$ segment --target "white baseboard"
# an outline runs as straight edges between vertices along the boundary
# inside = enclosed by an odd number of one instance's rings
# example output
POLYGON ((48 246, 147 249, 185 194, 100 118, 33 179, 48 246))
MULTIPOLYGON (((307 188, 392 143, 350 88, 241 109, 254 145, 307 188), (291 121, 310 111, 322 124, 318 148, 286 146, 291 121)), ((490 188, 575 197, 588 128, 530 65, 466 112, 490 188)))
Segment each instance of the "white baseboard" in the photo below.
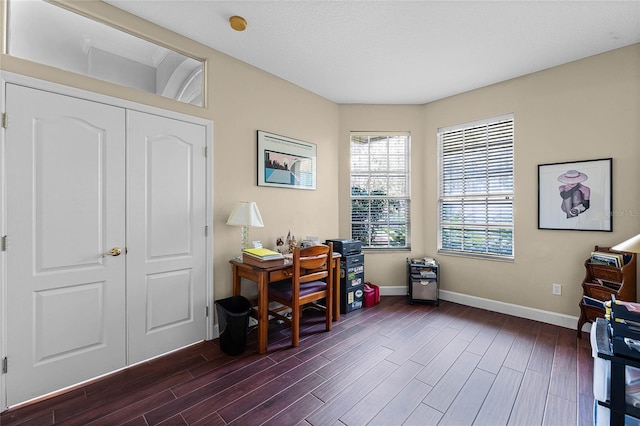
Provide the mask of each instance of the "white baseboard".
MULTIPOLYGON (((440 290, 439 295, 440 299, 464 305, 488 310, 551 324, 575 330, 577 326, 578 317, 512 304, 463 294, 444 290, 440 290)), ((390 286, 380 287, 380 294, 383 296, 402 296, 407 294, 406 287, 390 286)))

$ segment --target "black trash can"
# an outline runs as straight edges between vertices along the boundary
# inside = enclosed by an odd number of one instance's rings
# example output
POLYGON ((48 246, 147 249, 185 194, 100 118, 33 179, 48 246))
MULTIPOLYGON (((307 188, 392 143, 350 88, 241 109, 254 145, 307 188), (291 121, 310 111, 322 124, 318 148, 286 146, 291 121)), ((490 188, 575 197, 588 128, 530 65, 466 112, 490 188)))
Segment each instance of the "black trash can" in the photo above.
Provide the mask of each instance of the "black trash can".
POLYGON ((246 348, 247 336, 248 332, 249 316, 252 308, 249 300, 242 296, 233 296, 228 298, 222 299, 215 301, 218 317, 220 336, 220 345, 223 352, 229 355, 237 355, 243 353, 246 348))

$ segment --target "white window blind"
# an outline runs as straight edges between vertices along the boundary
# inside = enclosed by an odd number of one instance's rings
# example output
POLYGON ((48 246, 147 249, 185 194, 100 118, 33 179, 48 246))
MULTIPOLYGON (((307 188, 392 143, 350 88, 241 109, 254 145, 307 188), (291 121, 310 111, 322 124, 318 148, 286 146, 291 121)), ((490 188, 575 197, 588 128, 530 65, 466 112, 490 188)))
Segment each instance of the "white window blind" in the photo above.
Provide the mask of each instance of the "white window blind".
POLYGON ((439 179, 439 251, 445 252, 512 259, 514 253, 513 218, 514 186, 514 123, 513 114, 466 124, 439 129, 438 133, 440 170, 439 179))
POLYGON ((362 248, 374 249, 409 248, 410 206, 410 134, 353 133, 351 135, 350 149, 351 155, 351 238, 362 242, 362 248))

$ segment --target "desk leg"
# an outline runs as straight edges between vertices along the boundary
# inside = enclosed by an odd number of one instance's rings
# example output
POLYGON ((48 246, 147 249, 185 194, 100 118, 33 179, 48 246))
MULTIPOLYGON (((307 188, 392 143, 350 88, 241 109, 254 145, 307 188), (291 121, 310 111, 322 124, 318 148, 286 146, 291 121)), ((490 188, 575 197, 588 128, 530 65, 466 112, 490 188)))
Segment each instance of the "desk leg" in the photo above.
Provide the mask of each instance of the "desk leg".
POLYGON ((267 277, 268 273, 260 273, 258 279, 258 337, 258 353, 263 354, 267 352, 268 324, 268 281, 267 277))
POLYGON ((340 288, 340 263, 339 259, 334 259, 334 275, 333 282, 334 286, 333 293, 333 321, 339 321, 340 317, 340 295, 341 297, 340 288))
POLYGON ((232 295, 235 296, 241 295, 241 279, 239 276, 238 272, 238 268, 237 266, 232 264, 232 295))

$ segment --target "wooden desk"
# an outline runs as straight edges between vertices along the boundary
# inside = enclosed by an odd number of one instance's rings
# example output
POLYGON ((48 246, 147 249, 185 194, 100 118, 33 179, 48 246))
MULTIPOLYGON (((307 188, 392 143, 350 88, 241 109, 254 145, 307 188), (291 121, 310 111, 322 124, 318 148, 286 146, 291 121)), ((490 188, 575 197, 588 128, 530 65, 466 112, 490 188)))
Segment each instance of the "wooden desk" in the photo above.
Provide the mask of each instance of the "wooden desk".
MULTIPOLYGON (((266 268, 245 264, 238 260, 233 259, 229 262, 232 266, 232 275, 233 295, 241 295, 241 279, 243 278, 257 283, 258 293, 258 353, 262 354, 267 352, 268 320, 268 284, 291 277, 292 264, 289 260, 284 264, 266 268)), ((338 321, 340 316, 340 262, 341 254, 333 252, 333 269, 334 273, 333 284, 333 317, 334 321, 338 321)))

